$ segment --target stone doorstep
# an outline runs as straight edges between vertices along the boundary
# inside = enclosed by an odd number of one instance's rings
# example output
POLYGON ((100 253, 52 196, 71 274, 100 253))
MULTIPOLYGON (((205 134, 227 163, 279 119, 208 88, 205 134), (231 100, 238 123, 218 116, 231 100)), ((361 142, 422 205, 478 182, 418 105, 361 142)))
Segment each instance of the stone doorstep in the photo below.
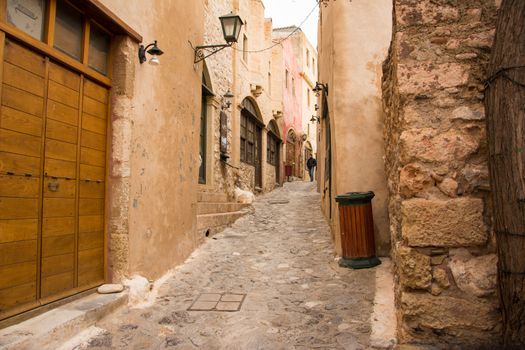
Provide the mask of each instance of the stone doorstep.
POLYGON ((128 303, 128 293, 126 291, 116 294, 109 294, 103 295, 95 293, 66 304, 15 325, 0 330, 0 348, 4 350, 56 349, 65 340, 74 336, 78 333, 92 326, 98 321, 128 303))
POLYGON ((247 213, 240 211, 236 211, 238 212, 234 212, 211 214, 205 214, 197 216, 197 229, 199 230, 206 229, 219 226, 223 226, 227 225, 232 224, 241 217, 247 213))

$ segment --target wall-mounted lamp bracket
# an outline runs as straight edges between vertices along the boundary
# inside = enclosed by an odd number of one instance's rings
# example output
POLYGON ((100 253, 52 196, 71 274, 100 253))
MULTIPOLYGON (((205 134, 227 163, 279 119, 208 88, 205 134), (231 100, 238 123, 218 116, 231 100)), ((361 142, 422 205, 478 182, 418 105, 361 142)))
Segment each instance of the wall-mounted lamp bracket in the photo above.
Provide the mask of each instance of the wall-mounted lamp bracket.
POLYGON ((322 91, 323 92, 327 95, 328 95, 328 84, 325 84, 317 82, 314 88, 311 90, 319 97, 322 91))
POLYGON ((223 44, 198 46, 194 47, 191 42, 189 42, 191 46, 195 53, 194 60, 194 64, 195 64, 211 56, 224 49, 233 45, 233 43, 223 44))
POLYGON ((313 125, 314 124, 317 122, 319 125, 320 121, 320 117, 318 116, 312 115, 312 119, 311 117, 310 121, 313 125))

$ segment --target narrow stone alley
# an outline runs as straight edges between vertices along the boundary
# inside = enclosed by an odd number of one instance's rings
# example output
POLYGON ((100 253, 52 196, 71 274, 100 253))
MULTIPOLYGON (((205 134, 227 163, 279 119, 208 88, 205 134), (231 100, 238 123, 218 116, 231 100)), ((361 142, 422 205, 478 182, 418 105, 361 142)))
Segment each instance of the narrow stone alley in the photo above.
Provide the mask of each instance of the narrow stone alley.
POLYGON ((197 250, 161 287, 155 302, 148 307, 123 309, 96 325, 98 334, 73 348, 78 349, 160 349, 170 347, 177 349, 351 349, 368 349, 371 330, 370 320, 373 309, 375 282, 375 269, 353 270, 340 268, 334 259, 329 230, 319 209, 320 201, 313 182, 295 182, 257 199, 254 212, 240 219, 230 228, 210 239, 197 250))

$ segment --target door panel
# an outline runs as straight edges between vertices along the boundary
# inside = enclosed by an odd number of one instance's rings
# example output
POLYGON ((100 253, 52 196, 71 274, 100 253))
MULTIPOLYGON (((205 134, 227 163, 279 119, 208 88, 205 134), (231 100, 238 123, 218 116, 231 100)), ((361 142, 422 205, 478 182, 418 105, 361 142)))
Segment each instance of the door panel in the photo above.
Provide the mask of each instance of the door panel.
POLYGON ((0 115, 0 320, 17 312, 68 295, 104 282, 104 236, 107 115, 109 93, 107 88, 100 86, 32 51, 6 39, 2 67, 0 115))
POLYGON ((38 268, 39 262, 38 249, 41 183, 40 179, 42 159, 42 140, 45 82, 44 77, 44 57, 28 52, 19 46, 9 43, 4 50, 4 60, 1 67, 3 74, 0 110, 0 315, 6 310, 27 303, 36 302, 38 293, 38 268))

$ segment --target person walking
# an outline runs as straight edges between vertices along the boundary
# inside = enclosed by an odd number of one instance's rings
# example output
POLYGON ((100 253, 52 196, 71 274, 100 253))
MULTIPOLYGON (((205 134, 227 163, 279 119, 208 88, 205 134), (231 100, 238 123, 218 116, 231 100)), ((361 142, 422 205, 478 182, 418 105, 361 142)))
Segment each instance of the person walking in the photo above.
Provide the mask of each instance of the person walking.
POLYGON ((306 166, 307 166, 310 178, 310 181, 313 182, 314 176, 314 170, 317 165, 317 162, 315 158, 314 159, 312 155, 311 154, 309 158, 307 161, 306 166))

